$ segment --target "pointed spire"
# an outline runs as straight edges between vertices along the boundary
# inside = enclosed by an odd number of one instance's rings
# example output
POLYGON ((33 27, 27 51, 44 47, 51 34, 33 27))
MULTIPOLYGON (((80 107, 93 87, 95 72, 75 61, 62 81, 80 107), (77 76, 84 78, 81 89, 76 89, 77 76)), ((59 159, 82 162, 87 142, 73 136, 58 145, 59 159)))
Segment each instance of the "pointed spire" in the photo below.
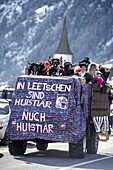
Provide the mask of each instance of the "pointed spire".
POLYGON ((70 49, 70 47, 68 41, 67 28, 66 19, 66 15, 64 19, 63 29, 61 37, 57 50, 56 49, 55 54, 67 54, 72 55, 72 53, 70 49))

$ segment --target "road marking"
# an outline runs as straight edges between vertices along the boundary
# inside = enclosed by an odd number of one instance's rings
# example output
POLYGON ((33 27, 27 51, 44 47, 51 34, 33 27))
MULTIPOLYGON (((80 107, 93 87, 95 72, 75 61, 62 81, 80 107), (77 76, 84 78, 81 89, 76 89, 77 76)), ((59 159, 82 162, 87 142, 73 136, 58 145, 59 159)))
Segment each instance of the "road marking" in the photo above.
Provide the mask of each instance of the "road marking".
POLYGON ((92 163, 100 161, 107 159, 113 158, 113 156, 109 156, 105 157, 93 160, 80 163, 69 166, 56 169, 57 170, 66 170, 80 166, 92 163))

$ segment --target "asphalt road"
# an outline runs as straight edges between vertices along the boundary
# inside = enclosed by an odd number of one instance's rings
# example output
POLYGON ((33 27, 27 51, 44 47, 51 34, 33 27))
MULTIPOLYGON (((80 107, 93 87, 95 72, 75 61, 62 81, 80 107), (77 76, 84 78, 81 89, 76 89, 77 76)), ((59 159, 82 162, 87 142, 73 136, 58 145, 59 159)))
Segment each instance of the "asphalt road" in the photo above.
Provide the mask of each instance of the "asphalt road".
POLYGON ((81 159, 69 158, 68 151, 68 144, 66 143, 50 143, 48 148, 46 151, 42 152, 38 151, 34 143, 29 143, 27 149, 26 153, 25 155, 21 157, 17 156, 15 157, 10 155, 7 147, 0 146, 0 170, 91 170, 113 170, 113 134, 110 138, 110 140, 106 142, 99 142, 99 147, 98 152, 95 156, 95 154, 87 154, 86 153, 85 158, 81 159))

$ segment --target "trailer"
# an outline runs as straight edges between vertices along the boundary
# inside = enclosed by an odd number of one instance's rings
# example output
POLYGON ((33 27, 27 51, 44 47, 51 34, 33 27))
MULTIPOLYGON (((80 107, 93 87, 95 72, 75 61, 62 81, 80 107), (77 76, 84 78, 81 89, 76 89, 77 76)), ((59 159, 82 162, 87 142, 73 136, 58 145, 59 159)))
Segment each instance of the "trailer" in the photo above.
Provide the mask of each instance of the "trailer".
POLYGON ((107 132, 106 142, 109 138, 109 123, 110 109, 109 91, 104 87, 100 88, 98 84, 93 85, 87 84, 82 84, 81 78, 69 77, 63 77, 28 75, 23 75, 18 77, 16 82, 14 94, 10 105, 11 113, 7 131, 8 139, 8 145, 9 151, 11 155, 20 155, 25 153, 27 146, 27 142, 31 141, 36 143, 36 148, 39 150, 46 150, 49 143, 56 142, 67 142, 69 145, 69 157, 80 158, 84 158, 86 153, 91 154, 96 154, 98 150, 98 144, 102 133, 107 132))

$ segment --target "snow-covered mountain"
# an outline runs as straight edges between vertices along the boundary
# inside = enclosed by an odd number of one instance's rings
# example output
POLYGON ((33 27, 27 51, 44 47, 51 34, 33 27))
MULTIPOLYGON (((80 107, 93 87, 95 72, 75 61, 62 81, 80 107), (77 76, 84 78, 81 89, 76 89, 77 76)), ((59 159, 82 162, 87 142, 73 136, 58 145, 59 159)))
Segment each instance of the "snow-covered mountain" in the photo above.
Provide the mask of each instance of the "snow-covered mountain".
POLYGON ((104 63, 113 59, 113 0, 55 0, 0 0, 0 73, 0 82, 8 81, 13 82, 18 75, 23 74, 24 66, 27 65, 27 61, 35 61, 35 62, 47 60, 49 55, 52 57, 57 47, 60 40, 63 25, 64 17, 67 16, 67 21, 68 37, 71 50, 73 53, 73 62, 75 63, 81 60, 86 56, 90 57, 92 61, 100 63, 104 63))

